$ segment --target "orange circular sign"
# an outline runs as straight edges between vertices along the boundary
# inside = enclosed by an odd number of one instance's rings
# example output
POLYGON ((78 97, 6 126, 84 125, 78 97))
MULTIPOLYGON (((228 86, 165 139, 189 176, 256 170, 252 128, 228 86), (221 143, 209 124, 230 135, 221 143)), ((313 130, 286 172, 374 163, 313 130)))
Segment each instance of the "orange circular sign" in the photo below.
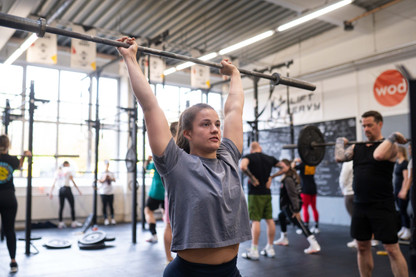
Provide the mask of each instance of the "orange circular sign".
POLYGON ((395 70, 387 70, 380 74, 377 78, 374 84, 373 91, 375 99, 383 106, 394 106, 402 102, 406 95, 408 91, 408 85, 406 80, 399 71, 395 70))

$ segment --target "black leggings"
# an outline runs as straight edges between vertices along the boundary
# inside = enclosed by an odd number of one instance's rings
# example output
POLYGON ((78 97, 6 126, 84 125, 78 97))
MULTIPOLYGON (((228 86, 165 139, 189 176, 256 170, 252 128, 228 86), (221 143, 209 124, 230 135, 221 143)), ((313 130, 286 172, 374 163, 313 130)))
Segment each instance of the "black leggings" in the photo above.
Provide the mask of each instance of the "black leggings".
MULTIPOLYGON (((398 196, 398 192, 395 196, 396 203, 399 209, 401 221, 401 226, 408 228, 410 228, 410 218, 407 212, 407 208, 409 203, 409 197, 405 198, 407 199, 400 199, 398 196)), ((409 194, 407 195, 409 196, 409 194)))
POLYGON ((110 210, 111 218, 114 219, 114 213, 113 204, 114 196, 113 194, 109 195, 101 194, 101 198, 103 207, 102 208, 104 219, 107 219, 107 206, 108 206, 110 210))
POLYGON ((16 253, 16 244, 15 221, 16 216, 18 204, 15 195, 14 189, 8 189, 6 190, 0 190, 0 212, 2 223, 2 230, 6 238, 7 246, 9 253, 11 259, 15 259, 16 253))
POLYGON ((287 230, 287 225, 286 218, 289 218, 294 224, 300 228, 305 236, 305 237, 309 237, 311 234, 311 233, 307 226, 305 226, 302 220, 295 217, 291 217, 294 215, 288 206, 285 207, 284 206, 278 216, 281 227, 281 231, 284 232, 288 231, 287 230))
POLYGON ((60 206, 59 211, 59 221, 62 222, 63 220, 63 213, 65 197, 67 199, 70 205, 71 211, 71 217, 72 221, 75 221, 75 216, 74 201, 74 197, 72 193, 71 188, 69 187, 63 186, 65 187, 60 188, 59 193, 60 206))
POLYGON ((237 256, 229 262, 223 264, 215 265, 204 264, 194 263, 189 262, 183 259, 177 255, 173 261, 165 268, 164 272, 163 277, 213 277, 211 276, 220 277, 241 277, 240 273, 236 266, 237 262, 237 256))

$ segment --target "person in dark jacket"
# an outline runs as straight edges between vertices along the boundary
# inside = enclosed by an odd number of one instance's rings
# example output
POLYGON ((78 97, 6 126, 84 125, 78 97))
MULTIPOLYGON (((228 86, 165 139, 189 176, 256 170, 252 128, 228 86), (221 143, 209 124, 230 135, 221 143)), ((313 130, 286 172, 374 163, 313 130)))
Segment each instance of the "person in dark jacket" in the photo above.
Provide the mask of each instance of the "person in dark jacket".
POLYGON ((286 218, 288 218, 296 225, 300 228, 310 244, 308 248, 304 250, 304 254, 311 254, 319 252, 321 248, 316 239, 307 226, 304 225, 301 219, 300 212, 302 204, 300 195, 301 191, 300 180, 299 176, 296 172, 296 170, 292 168, 289 160, 284 159, 279 162, 278 166, 281 168, 281 172, 284 174, 281 180, 280 197, 280 212, 278 216, 281 228, 281 238, 274 242, 275 245, 280 245, 287 246, 289 243, 287 236, 287 227, 286 218))

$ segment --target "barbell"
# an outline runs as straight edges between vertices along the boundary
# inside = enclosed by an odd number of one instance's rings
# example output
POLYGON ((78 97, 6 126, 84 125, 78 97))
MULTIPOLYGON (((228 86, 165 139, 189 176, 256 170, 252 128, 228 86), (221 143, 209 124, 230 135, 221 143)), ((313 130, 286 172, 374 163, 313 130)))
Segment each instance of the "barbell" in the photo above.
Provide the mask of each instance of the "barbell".
MULTIPOLYGON (((89 35, 79 33, 55 27, 48 26, 44 18, 40 18, 37 20, 28 19, 4 13, 0 13, 0 26, 27 31, 36 33, 38 37, 43 37, 45 33, 50 33, 93 42, 111 46, 129 48, 129 44, 105 38, 89 35)), ((273 81, 275 85, 281 84, 284 85, 312 91, 316 89, 315 85, 302 80, 286 77, 276 73, 271 74, 271 75, 239 68, 240 73, 243 74, 266 79, 273 81)), ((166 51, 139 46, 138 51, 148 54, 169 58, 187 61, 202 65, 220 69, 223 68, 221 64, 202 60, 166 51)))
MULTIPOLYGON (((304 163, 311 166, 317 166, 323 159, 325 155, 325 146, 334 146, 337 144, 334 142, 325 142, 324 137, 322 133, 318 127, 310 125, 307 125, 301 129, 299 135, 297 144, 291 144, 283 145, 282 149, 298 149, 299 156, 304 163)), ((382 139, 377 141, 349 141, 346 145, 359 144, 372 144, 382 142, 382 139)), ((408 141, 411 139, 407 139, 408 141)))

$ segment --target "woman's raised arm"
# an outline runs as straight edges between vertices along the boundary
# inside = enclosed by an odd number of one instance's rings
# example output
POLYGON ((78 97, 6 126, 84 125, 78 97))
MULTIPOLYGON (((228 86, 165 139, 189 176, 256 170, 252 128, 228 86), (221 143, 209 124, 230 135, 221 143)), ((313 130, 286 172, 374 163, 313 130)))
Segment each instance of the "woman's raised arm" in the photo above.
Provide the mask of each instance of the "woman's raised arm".
POLYGON ((236 146, 240 152, 242 152, 243 146, 243 128, 242 117, 244 102, 244 95, 240 73, 238 69, 227 60, 220 61, 223 67, 220 71, 221 74, 227 75, 231 77, 230 84, 230 88, 224 108, 224 137, 230 139, 236 146))
POLYGON ((172 137, 169 128, 168 122, 162 110, 159 105, 155 96, 149 84, 141 70, 136 57, 138 46, 134 38, 124 37, 117 40, 132 45, 128 48, 118 48, 119 53, 122 55, 127 67, 133 91, 143 111, 147 129, 149 141, 153 154, 160 156, 162 155, 169 141, 172 137))

